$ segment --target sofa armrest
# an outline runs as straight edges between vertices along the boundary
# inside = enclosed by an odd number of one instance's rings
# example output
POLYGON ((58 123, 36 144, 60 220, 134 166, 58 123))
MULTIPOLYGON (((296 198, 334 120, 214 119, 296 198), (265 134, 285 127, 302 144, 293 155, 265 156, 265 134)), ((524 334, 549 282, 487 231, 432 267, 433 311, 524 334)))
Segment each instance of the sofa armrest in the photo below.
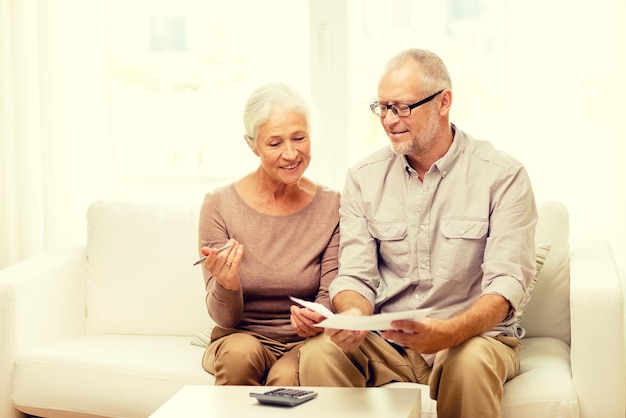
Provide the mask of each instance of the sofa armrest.
POLYGON ((49 250, 0 271, 0 416, 17 416, 11 405, 11 384, 16 353, 42 345, 71 338, 85 334, 85 291, 86 257, 85 246, 79 247, 67 247, 49 250))
POLYGON ((573 242, 570 251, 570 299, 571 321, 571 361, 573 380, 577 393, 581 418, 604 417, 624 417, 626 392, 625 369, 623 295, 619 275, 610 245, 603 241, 573 242))

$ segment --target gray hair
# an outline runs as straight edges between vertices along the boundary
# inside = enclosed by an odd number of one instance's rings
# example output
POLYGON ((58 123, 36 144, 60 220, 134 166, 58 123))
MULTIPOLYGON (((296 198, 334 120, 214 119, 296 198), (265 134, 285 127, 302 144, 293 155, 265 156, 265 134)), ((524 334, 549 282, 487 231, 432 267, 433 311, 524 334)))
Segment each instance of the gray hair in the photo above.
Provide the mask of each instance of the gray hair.
POLYGON ((243 115, 244 133, 249 142, 254 143, 259 127, 266 122, 269 117, 272 110, 278 108, 286 110, 292 110, 302 115, 306 121, 307 129, 310 130, 310 123, 311 111, 307 102, 300 93, 283 83, 271 83, 258 88, 252 92, 245 105, 243 115))
POLYGON ((420 76, 425 90, 429 90, 436 91, 444 89, 451 89, 451 80, 447 69, 444 63, 440 57, 432 52, 421 49, 407 49, 392 57, 387 63, 385 67, 386 72, 399 67, 409 61, 413 61, 417 63, 420 69, 420 76))

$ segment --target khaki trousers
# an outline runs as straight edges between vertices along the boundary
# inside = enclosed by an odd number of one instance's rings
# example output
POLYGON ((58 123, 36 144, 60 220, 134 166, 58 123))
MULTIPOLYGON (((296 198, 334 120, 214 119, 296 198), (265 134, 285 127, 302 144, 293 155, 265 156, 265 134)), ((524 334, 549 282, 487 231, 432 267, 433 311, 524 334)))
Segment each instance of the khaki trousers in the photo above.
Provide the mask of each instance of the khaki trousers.
POLYGON ((519 357, 520 343, 517 338, 500 336, 495 338, 480 336, 472 338, 460 345, 437 353, 432 368, 427 364, 421 356, 411 350, 392 345, 377 334, 370 332, 359 348, 350 352, 342 352, 328 337, 312 339, 300 349, 300 383, 304 386, 341 386, 356 387, 379 386, 392 382, 412 382, 430 385, 430 398, 437 400, 437 413, 439 418, 465 417, 470 418, 482 417, 501 418, 501 406, 504 383, 519 374, 519 357))
POLYGON ((299 386, 298 367, 298 348, 303 345, 304 341, 285 344, 258 334, 234 329, 226 330, 215 326, 211 335, 211 341, 205 350, 202 361, 203 368, 208 372, 215 375, 215 385, 258 385, 281 386, 299 386))

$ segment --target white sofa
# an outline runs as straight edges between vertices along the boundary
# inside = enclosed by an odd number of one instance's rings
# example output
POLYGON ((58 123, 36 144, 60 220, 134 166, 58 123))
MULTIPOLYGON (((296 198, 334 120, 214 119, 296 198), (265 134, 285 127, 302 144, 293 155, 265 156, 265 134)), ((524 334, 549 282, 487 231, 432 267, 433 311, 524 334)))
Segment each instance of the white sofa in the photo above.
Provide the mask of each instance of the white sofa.
MULTIPOLYGON (((193 337, 212 326, 204 304, 204 288, 200 268, 191 266, 197 255, 196 242, 198 207, 162 206, 105 201, 94 203, 87 212, 88 236, 84 246, 50 250, 0 272, 0 417, 17 417, 27 413, 42 416, 80 416, 147 417, 185 384, 213 384, 214 379, 201 368, 202 348, 191 344, 193 337)), ((521 374, 504 386, 503 413, 504 418, 554 417, 615 418, 625 416, 623 297, 611 248, 602 241, 569 243, 569 220, 566 208, 558 203, 541 203, 536 242, 552 245, 523 321, 527 331, 521 355, 521 374)), ((435 417, 435 404, 423 389, 423 417, 435 417)), ((412 385, 394 382, 390 387, 412 385)))

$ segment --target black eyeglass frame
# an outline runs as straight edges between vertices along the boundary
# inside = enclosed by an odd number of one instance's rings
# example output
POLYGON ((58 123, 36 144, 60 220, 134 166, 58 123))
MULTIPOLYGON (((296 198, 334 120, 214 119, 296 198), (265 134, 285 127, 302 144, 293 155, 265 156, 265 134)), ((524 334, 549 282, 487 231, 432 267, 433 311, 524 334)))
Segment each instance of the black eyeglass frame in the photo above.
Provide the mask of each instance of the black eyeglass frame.
POLYGON ((385 117, 388 109, 391 109, 394 114, 399 117, 409 117, 413 109, 420 106, 433 100, 436 96, 444 91, 444 88, 431 95, 413 104, 407 105, 409 112, 406 116, 400 116, 397 109, 396 105, 381 105, 376 101, 370 104, 370 108, 373 114, 379 117, 385 117), (376 107, 382 110, 380 115, 376 113, 376 107), (385 110, 383 112, 383 106, 385 110))

